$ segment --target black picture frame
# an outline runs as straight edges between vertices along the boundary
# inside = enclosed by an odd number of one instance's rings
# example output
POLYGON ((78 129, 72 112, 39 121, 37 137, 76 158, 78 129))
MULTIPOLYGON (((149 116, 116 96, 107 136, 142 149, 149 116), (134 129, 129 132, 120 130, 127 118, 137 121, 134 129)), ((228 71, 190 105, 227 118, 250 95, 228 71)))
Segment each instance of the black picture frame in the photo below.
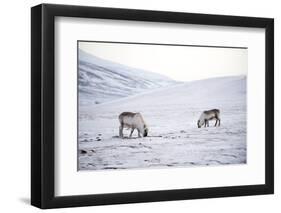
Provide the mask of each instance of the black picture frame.
POLYGON ((42 209, 52 208, 86 206, 97 205, 133 203, 163 201, 204 198, 216 198, 220 197, 270 194, 274 193, 274 20, 270 18, 263 18, 217 15, 186 13, 157 11, 122 9, 118 9, 97 7, 75 6, 46 4, 42 4, 31 8, 31 204, 42 209), (92 18, 154 22, 191 24, 244 27, 259 28, 264 28, 266 33, 265 64, 265 86, 266 101, 265 112, 266 116, 265 141, 265 184, 257 185, 235 186, 189 189, 136 192, 104 194, 61 196, 57 197, 54 195, 55 183, 55 162, 54 158, 55 142, 55 87, 54 83, 55 73, 54 65, 55 56, 54 52, 55 48, 54 39, 54 21, 57 16, 69 17, 92 18))

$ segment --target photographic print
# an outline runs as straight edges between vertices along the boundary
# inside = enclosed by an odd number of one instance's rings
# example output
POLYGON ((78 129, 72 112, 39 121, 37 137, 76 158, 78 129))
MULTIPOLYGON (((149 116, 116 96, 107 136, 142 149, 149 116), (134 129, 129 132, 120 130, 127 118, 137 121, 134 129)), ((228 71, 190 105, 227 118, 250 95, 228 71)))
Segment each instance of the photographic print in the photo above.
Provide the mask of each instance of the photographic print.
POLYGON ((274 19, 270 18, 209 14, 102 7, 93 7, 72 5, 40 4, 31 8, 31 204, 42 209, 99 205, 151 202, 270 194, 274 194, 274 19))
POLYGON ((95 41, 77 41, 78 109, 77 115, 78 123, 78 171, 97 170, 136 169, 211 166, 247 164, 247 81, 248 51, 247 47, 212 46, 192 45, 107 42, 95 41))

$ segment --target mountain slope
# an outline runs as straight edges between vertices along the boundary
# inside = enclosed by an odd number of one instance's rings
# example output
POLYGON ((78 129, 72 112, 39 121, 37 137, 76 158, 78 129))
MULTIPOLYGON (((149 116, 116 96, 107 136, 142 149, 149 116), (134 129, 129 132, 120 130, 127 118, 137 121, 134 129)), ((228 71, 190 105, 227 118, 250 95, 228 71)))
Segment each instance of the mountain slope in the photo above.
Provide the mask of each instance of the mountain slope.
MULTIPOLYGON (((243 76, 215 78, 191 82, 158 89, 145 93, 90 107, 80 107, 79 112, 79 150, 86 151, 79 155, 79 170, 115 169, 173 167, 186 167, 235 164, 245 164, 247 160, 247 100, 247 78, 243 76), (132 139, 127 138, 123 139, 119 138, 119 125, 118 115, 125 111, 140 112, 149 128, 148 137, 142 138, 137 138, 137 131, 134 132, 132 139), (202 111, 215 108, 220 109, 221 127, 214 127, 214 121, 210 121, 210 128, 197 128, 197 121, 202 111)), ((124 129, 124 135, 128 136, 130 131, 124 129)))
POLYGON ((152 89, 158 88, 169 85, 176 84, 177 82, 165 76, 158 74, 146 71, 125 66, 120 64, 105 60, 89 54, 84 51, 80 49, 79 52, 79 104, 82 105, 86 104, 89 105, 95 104, 102 103, 124 97, 137 94, 152 89))

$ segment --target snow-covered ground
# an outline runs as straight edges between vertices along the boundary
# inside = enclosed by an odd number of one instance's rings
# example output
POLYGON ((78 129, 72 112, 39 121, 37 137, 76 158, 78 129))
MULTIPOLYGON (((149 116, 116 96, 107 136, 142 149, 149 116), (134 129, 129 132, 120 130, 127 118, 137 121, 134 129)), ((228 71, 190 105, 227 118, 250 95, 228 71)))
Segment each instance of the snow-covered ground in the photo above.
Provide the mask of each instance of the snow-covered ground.
MULTIPOLYGON (((235 76, 233 77, 225 77, 202 80, 192 82, 172 84, 163 87, 147 90, 137 94, 117 99, 106 103, 93 105, 79 105, 79 121, 78 170, 120 169, 160 167, 181 167, 234 164, 246 164, 246 153, 247 149, 246 142, 246 76, 235 76), (126 138, 122 139, 118 137, 119 125, 118 116, 122 111, 140 112, 144 118, 149 127, 148 137, 142 138, 137 138, 137 131, 133 133, 133 138, 126 138), (221 126, 216 128, 211 120, 209 128, 197 128, 197 121, 202 111, 215 108, 221 110, 221 126)), ((125 135, 129 136, 129 131, 124 130, 125 135)))

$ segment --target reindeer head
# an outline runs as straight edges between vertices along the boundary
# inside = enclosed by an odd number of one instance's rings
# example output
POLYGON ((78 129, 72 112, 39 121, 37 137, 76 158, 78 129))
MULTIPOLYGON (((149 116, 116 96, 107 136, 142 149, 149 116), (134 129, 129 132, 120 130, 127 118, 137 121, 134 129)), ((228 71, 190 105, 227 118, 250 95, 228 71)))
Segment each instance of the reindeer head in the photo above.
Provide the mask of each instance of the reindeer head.
POLYGON ((201 128, 203 126, 204 122, 203 122, 199 120, 198 119, 197 124, 198 128, 201 128))

